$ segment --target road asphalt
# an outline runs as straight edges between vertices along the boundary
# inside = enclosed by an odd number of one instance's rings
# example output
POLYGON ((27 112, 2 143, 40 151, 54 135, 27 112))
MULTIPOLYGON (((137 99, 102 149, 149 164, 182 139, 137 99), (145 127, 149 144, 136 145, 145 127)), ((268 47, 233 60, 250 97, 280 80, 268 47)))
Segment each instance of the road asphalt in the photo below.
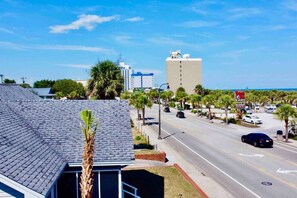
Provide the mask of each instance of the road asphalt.
MULTIPOLYGON (((159 140, 158 137, 158 131, 155 130, 157 129, 150 126, 151 125, 142 126, 140 122, 136 120, 136 115, 135 111, 131 111, 131 117, 134 121, 135 126, 145 135, 148 136, 151 144, 156 146, 156 149, 162 151, 166 152, 166 156, 168 160, 168 163, 155 162, 144 160, 135 160, 133 167, 161 166, 164 165, 172 165, 175 163, 179 164, 185 171, 196 183, 209 197, 220 197, 225 198, 234 197, 219 184, 215 181, 209 177, 205 176, 202 170, 200 170, 196 167, 195 167, 186 160, 184 158, 180 153, 176 152, 172 145, 168 144, 165 139, 159 140)), ((275 127, 276 130, 280 125, 281 121, 277 120, 271 122, 271 115, 266 115, 266 113, 259 113, 258 116, 262 115, 261 116, 265 125, 260 126, 259 129, 264 131, 268 128, 275 127)), ((276 133, 270 131, 270 136, 279 143, 289 145, 297 148, 297 141, 291 140, 287 144, 283 141, 277 141, 276 137, 276 133)), ((256 130, 232 124, 229 124, 228 127, 235 128, 247 132, 256 130)), ((220 120, 214 119, 210 121, 204 118, 200 118, 208 122, 215 125, 226 125, 220 120)), ((186 116, 197 116, 187 111, 186 116)))

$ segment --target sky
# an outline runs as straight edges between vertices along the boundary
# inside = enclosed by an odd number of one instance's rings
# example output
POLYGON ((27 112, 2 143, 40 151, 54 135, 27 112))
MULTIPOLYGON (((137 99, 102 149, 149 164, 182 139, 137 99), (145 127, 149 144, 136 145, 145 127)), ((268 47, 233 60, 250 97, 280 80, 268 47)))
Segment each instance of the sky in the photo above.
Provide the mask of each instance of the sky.
POLYGON ((136 72, 153 72, 155 76, 155 84, 159 85, 166 82, 166 59, 171 51, 180 50, 182 54, 189 54, 193 58, 202 58, 202 85, 206 88, 212 89, 257 88, 297 88, 297 0, 252 0, 238 1, 234 0, 170 1, 142 1, 92 0, 88 1, 74 0, 53 1, 45 0, 0 0, 0 72, 5 78, 14 79, 21 84, 21 77, 26 77, 25 81, 32 85, 35 81, 45 79, 55 80, 69 78, 75 80, 81 80, 88 79, 90 68, 100 61, 108 60, 116 61, 120 58, 136 72))

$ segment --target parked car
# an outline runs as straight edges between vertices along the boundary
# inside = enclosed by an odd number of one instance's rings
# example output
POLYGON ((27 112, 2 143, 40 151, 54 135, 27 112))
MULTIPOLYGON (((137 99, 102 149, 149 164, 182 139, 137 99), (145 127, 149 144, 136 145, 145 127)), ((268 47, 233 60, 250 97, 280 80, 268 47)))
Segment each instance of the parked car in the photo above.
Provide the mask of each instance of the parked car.
POLYGON ((181 118, 185 118, 184 112, 182 111, 178 111, 176 115, 176 117, 181 118))
POLYGON ((265 108, 265 112, 268 113, 272 113, 276 112, 277 108, 276 110, 276 107, 271 107, 269 108, 265 108))
POLYGON ((296 105, 294 104, 292 104, 291 107, 296 108, 296 105))
POLYGON ((170 112, 170 108, 167 106, 166 106, 163 111, 166 112, 170 112))
POLYGON ((254 124, 262 124, 262 120, 257 116, 253 115, 245 115, 242 119, 243 121, 248 122, 254 124))
POLYGON ((245 135, 242 136, 241 139, 242 142, 254 145, 256 147, 272 147, 273 145, 273 140, 265 134, 260 132, 258 133, 252 133, 245 135))
POLYGON ((259 105, 255 105, 254 109, 256 110, 254 111, 259 111, 260 110, 260 106, 259 105))

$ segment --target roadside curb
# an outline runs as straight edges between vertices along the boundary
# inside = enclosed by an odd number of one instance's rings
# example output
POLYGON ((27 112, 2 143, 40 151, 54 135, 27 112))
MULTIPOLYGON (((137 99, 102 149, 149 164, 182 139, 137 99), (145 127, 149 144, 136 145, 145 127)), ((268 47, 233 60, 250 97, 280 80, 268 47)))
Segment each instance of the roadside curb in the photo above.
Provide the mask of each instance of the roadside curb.
POLYGON ((173 166, 185 177, 185 179, 189 181, 192 185, 202 196, 202 197, 207 198, 208 198, 207 194, 193 181, 190 177, 179 165, 175 163, 173 166))

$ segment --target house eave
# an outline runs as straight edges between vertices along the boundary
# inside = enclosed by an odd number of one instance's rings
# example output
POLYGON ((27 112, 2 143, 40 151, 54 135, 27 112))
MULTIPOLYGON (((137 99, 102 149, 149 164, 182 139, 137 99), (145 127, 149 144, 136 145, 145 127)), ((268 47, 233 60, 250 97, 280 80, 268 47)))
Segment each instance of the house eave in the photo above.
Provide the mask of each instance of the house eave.
MULTIPOLYGON (((123 161, 121 162, 94 162, 94 166, 93 164, 94 168, 96 165, 97 167, 104 166, 125 166, 133 164, 133 161, 123 161)), ((82 165, 82 163, 68 163, 69 167, 81 167, 82 165)))
POLYGON ((0 182, 1 182, 6 185, 24 194, 26 198, 28 196, 34 198, 44 198, 45 196, 25 186, 5 176, 1 174, 0 175, 0 182))

